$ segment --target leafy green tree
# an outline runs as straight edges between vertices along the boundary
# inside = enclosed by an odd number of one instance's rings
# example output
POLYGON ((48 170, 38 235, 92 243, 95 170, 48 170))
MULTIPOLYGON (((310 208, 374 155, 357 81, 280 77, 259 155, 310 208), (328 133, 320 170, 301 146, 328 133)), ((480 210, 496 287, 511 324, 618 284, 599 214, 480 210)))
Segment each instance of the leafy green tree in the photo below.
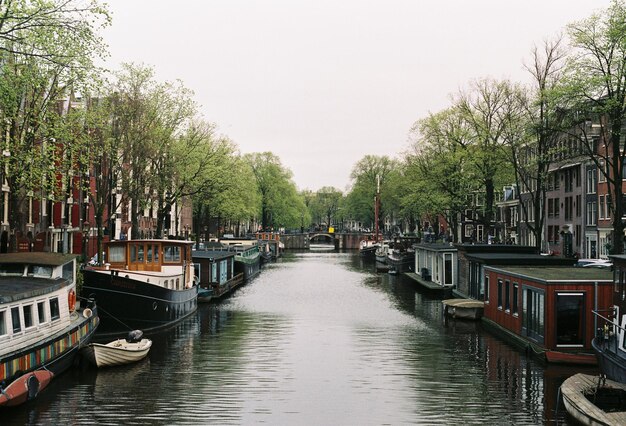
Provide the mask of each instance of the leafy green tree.
MULTIPOLYGON (((462 91, 457 98, 456 106, 467 124, 471 143, 464 146, 473 175, 477 178, 481 185, 481 191, 484 195, 484 208, 480 211, 479 219, 484 225, 486 230, 490 230, 493 224, 492 220, 495 210, 495 190, 496 186, 498 177, 509 170, 508 160, 511 156, 506 153, 508 148, 503 139, 508 123, 511 108, 515 105, 513 85, 507 81, 498 81, 491 79, 482 79, 471 83, 469 91, 462 91)), ((509 175, 504 182, 513 181, 513 176, 509 175)))
MULTIPOLYGON (((352 187, 347 196, 346 205, 349 215, 354 219, 375 228, 375 198, 379 183, 381 193, 385 192, 385 186, 389 175, 397 166, 396 162, 387 156, 380 156, 366 155, 356 163, 351 172, 352 187)), ((385 217, 385 206, 383 205, 379 214, 379 219, 385 217)))
POLYGON ((452 107, 416 122, 411 131, 415 141, 406 157, 406 186, 402 196, 403 205, 412 210, 417 217, 443 215, 452 229, 458 229, 460 213, 473 206, 468 201, 468 195, 476 192, 479 188, 479 182, 466 151, 472 142, 472 130, 459 109, 452 107))
POLYGON ((327 227, 329 227, 337 223, 337 216, 343 195, 341 191, 333 187, 324 187, 316 192, 309 207, 313 218, 319 224, 325 223, 327 227))
POLYGON ((304 200, 300 197, 292 180, 292 172, 282 166, 279 158, 270 152, 248 154, 244 156, 251 167, 255 177, 261 201, 261 222, 263 229, 284 227, 297 227, 301 225, 302 214, 305 210, 304 200))
POLYGON ((515 181, 520 193, 525 194, 520 203, 522 215, 525 225, 534 236, 535 246, 539 251, 542 247, 543 233, 545 221, 546 191, 552 159, 558 147, 558 142, 564 131, 563 107, 559 99, 558 93, 563 77, 563 68, 565 64, 566 54, 561 38, 543 42, 542 48, 534 47, 531 53, 532 62, 525 66, 533 78, 531 86, 524 90, 517 90, 512 99, 518 106, 510 108, 503 134, 503 138, 511 149, 507 151, 511 156, 510 161, 515 173, 515 181))
MULTIPOLYGON (((85 89, 93 79, 93 59, 105 52, 97 32, 109 23, 108 11, 94 2, 70 1, 5 1, 0 4, 0 119, 3 123, 4 147, 3 166, 5 179, 10 189, 10 226, 18 233, 23 232, 28 210, 27 201, 40 194, 51 200, 58 201, 66 197, 71 184, 68 171, 77 160, 79 140, 64 130, 70 128, 63 125, 63 115, 68 113, 68 108, 60 103, 60 99, 74 100, 72 91, 85 89), (57 180, 59 172, 63 179, 57 180)), ((39 224, 45 228, 50 224, 45 221, 39 224)))
POLYGON ((563 94, 569 101, 568 110, 571 114, 572 122, 578 125, 574 135, 578 137, 590 158, 606 178, 611 198, 611 215, 613 219, 613 239, 610 253, 619 254, 624 252, 624 230, 626 225, 622 219, 625 213, 622 177, 625 173, 626 149, 623 143, 623 126, 626 110, 626 6, 623 0, 614 0, 606 11, 569 25, 568 32, 573 49, 569 59, 563 94), (593 133, 591 125, 592 119, 600 125, 600 135, 593 133))

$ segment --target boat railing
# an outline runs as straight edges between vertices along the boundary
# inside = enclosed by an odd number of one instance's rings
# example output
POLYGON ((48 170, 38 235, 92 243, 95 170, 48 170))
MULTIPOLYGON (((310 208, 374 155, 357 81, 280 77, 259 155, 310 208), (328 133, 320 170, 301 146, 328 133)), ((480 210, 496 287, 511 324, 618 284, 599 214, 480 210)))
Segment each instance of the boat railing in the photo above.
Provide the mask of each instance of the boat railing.
POLYGON ((626 329, 620 325, 614 320, 604 316, 599 312, 611 312, 615 315, 615 310, 611 308, 610 309, 600 310, 592 310, 592 313, 597 317, 604 320, 604 325, 596 328, 596 336, 598 343, 601 343, 605 349, 611 349, 616 351, 618 342, 617 336, 624 333, 626 329))

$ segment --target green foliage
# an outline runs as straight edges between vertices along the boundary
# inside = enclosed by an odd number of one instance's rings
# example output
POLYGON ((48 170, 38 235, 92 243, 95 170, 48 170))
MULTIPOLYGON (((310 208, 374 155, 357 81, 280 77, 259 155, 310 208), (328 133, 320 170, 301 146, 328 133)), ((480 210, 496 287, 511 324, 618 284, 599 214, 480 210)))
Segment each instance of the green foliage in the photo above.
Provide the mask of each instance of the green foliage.
POLYGON ((306 208, 304 200, 297 191, 296 187, 292 179, 292 172, 283 167, 279 158, 270 152, 246 154, 244 157, 250 166, 256 181, 258 191, 260 196, 262 225, 263 229, 284 227, 293 228, 300 227, 302 220, 302 215, 306 208))

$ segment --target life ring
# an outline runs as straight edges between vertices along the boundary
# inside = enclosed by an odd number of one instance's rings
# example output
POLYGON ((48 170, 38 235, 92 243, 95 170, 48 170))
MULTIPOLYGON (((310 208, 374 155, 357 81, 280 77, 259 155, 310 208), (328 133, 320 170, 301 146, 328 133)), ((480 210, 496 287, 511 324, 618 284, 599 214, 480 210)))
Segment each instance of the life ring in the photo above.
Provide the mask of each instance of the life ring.
POLYGON ((68 304, 69 310, 70 312, 74 312, 76 307, 76 294, 74 289, 71 289, 69 293, 68 294, 68 304))

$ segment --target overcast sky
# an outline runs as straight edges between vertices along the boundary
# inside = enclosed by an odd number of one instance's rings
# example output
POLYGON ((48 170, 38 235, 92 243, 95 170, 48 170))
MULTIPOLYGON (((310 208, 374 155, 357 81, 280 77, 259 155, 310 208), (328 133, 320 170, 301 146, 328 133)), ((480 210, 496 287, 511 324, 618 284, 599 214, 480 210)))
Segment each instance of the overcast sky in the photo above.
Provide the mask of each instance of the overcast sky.
POLYGON ((232 139, 243 153, 270 151, 280 157, 282 164, 293 172, 293 178, 298 188, 315 190, 328 185, 344 191, 350 183, 349 175, 356 162, 367 154, 399 157, 408 146, 408 132, 415 121, 450 105, 450 95, 465 87, 473 79, 488 77, 529 81, 522 64, 529 59, 532 46, 563 31, 567 23, 583 19, 609 5, 609 0, 373 0, 167 0, 108 0, 114 24, 102 34, 110 49, 109 68, 116 70, 123 61, 153 65, 158 81, 182 80, 186 87, 193 90, 205 119, 216 124, 220 133, 232 139))

